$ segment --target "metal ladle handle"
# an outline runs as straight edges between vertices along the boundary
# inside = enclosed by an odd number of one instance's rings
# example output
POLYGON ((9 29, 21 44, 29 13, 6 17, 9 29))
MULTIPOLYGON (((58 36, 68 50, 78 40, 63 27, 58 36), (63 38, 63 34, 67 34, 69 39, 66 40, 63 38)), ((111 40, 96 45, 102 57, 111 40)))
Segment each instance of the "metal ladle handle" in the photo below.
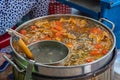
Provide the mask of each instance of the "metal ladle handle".
POLYGON ((28 58, 34 60, 34 58, 32 52, 30 50, 21 38, 18 40, 18 44, 20 47, 24 52, 27 57, 28 58))
POLYGON ((26 36, 25 36, 22 34, 21 34, 18 32, 10 28, 6 30, 8 33, 9 34, 12 36, 12 35, 16 35, 23 38, 26 38, 26 36))
POLYGON ((27 57, 27 58, 32 59, 34 59, 33 55, 32 54, 32 53, 24 42, 21 38, 22 37, 26 37, 24 36, 23 35, 19 33, 14 30, 10 29, 5 30, 12 36, 13 40, 13 42, 16 41, 21 49, 23 50, 27 57))

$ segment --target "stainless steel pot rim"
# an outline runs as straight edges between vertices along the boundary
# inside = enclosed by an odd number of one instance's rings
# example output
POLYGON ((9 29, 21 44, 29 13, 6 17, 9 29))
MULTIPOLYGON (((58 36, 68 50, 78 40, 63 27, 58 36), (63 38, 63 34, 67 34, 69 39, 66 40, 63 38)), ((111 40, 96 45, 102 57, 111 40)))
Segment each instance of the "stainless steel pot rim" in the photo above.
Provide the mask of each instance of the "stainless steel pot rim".
MULTIPOLYGON (((113 38, 113 45, 107 54, 99 59, 89 63, 83 64, 72 66, 51 66, 53 65, 50 66, 38 63, 35 63, 35 65, 41 66, 49 68, 69 68, 80 67, 89 65, 94 64, 100 60, 106 57, 111 53, 112 53, 112 52, 114 49, 116 45, 116 39, 111 29, 109 28, 104 24, 99 21, 96 20, 89 17, 78 15, 64 14, 58 14, 54 15, 50 15, 36 18, 28 21, 24 23, 17 28, 15 29, 18 30, 19 30, 19 28, 33 21, 41 19, 41 20, 45 18, 52 17, 62 17, 66 16, 71 17, 76 17, 80 18, 78 17, 83 18, 90 20, 91 20, 98 23, 103 26, 105 27, 103 28, 105 28, 109 31, 113 38)), ((25 61, 30 62, 24 58, 24 57, 19 54, 17 54, 17 53, 13 47, 12 44, 12 38, 10 38, 10 44, 13 50, 17 56, 25 61)))

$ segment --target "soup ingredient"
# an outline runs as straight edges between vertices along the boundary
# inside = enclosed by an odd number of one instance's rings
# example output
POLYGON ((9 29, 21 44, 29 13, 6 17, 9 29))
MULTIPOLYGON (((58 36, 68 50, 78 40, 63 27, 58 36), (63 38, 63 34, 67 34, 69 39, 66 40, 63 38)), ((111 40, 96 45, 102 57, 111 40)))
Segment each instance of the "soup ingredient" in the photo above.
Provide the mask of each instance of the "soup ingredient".
POLYGON ((88 62, 92 62, 95 61, 91 58, 88 58, 87 57, 86 62, 90 63, 88 62))
POLYGON ((26 30, 24 30, 24 29, 19 32, 24 35, 27 33, 26 30))
POLYGON ((91 50, 90 53, 93 57, 94 56, 99 55, 100 52, 97 50, 91 50))
POLYGON ((33 30, 37 29, 36 26, 31 26, 31 30, 33 30))

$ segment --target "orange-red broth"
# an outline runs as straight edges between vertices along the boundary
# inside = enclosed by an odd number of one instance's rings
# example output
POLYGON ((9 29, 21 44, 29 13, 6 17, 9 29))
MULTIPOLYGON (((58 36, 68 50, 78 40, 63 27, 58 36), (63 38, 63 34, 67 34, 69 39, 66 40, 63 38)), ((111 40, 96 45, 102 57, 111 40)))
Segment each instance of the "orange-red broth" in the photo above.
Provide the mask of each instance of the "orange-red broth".
POLYGON ((69 47, 70 51, 70 55, 68 59, 66 60, 64 65, 67 66, 77 65, 91 62, 96 60, 100 58, 106 54, 110 49, 112 45, 112 41, 113 42, 111 37, 107 30, 103 29, 102 26, 98 25, 99 24, 94 23, 91 21, 85 20, 87 19, 70 18, 68 19, 62 18, 58 20, 54 20, 48 21, 49 20, 38 21, 36 22, 32 25, 26 28, 22 28, 19 32, 27 37, 23 39, 27 45, 28 44, 33 43, 33 42, 41 40, 56 40, 64 43, 69 47))

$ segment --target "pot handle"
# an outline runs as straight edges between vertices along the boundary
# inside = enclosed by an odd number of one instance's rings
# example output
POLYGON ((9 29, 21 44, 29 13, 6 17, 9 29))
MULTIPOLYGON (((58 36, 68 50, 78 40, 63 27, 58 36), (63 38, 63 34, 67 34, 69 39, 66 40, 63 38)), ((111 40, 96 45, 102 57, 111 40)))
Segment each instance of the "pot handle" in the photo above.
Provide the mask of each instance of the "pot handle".
POLYGON ((112 29, 111 30, 113 31, 115 27, 115 24, 111 21, 107 19, 103 18, 100 18, 99 20, 100 22, 105 21, 111 24, 112 25, 112 29))
POLYGON ((24 72, 26 70, 24 69, 19 69, 17 65, 5 55, 3 55, 3 58, 6 60, 13 66, 20 72, 24 72))

